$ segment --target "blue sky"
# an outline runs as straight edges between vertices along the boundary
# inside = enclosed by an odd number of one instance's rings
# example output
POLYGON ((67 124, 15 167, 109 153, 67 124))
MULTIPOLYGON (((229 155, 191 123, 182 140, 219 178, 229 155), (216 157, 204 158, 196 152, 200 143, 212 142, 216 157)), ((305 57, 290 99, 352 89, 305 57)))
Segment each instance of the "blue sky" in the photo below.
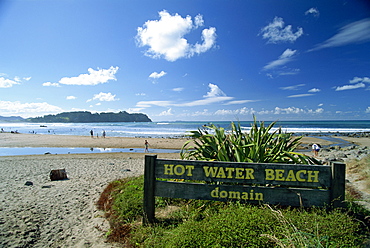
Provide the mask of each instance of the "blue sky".
POLYGON ((251 120, 254 113, 259 120, 321 120, 370 119, 370 1, 351 0, 267 1, 237 0, 233 1, 209 0, 190 1, 72 0, 39 1, 35 0, 1 0, 0 8, 0 116, 12 116, 33 117, 69 111, 114 112, 122 111, 146 113, 153 121, 198 120, 251 120))

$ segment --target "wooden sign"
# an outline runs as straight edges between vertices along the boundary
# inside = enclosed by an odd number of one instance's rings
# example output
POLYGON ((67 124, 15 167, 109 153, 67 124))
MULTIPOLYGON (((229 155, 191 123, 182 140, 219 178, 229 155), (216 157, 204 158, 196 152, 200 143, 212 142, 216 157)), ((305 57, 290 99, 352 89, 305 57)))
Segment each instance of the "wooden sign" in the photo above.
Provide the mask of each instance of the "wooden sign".
POLYGON ((324 165, 306 165, 255 163, 246 163, 202 161, 157 159, 156 155, 145 155, 144 190, 144 223, 152 223, 154 219, 154 196, 177 198, 225 201, 239 201, 257 204, 262 203, 295 206, 323 206, 331 204, 337 206, 344 200, 345 180, 345 163, 334 163, 330 166, 324 165))

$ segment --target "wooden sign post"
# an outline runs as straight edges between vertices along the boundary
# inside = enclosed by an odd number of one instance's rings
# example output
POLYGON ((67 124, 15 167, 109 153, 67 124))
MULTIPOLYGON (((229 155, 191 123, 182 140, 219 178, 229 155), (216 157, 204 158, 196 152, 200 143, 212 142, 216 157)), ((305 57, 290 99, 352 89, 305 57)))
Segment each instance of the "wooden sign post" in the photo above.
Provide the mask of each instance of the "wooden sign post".
POLYGON ((239 201, 257 204, 273 204, 308 207, 313 206, 323 206, 331 204, 335 207, 339 206, 344 199, 345 183, 345 163, 334 163, 330 166, 322 165, 307 165, 256 163, 247 163, 180 160, 157 159, 157 155, 145 155, 144 190, 144 214, 143 223, 153 223, 155 218, 154 196, 177 198, 223 201, 239 201), (183 182, 173 181, 173 179, 187 180, 183 182))

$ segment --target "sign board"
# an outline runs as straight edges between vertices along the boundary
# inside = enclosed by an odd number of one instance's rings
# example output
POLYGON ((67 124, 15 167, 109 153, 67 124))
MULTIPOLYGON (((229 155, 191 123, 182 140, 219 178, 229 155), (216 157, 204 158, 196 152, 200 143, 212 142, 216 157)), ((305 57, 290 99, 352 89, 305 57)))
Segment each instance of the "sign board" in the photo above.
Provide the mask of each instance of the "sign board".
POLYGON ((337 205, 344 200, 345 174, 345 164, 339 163, 334 163, 330 166, 324 165, 304 165, 257 163, 247 163, 204 161, 180 160, 157 159, 156 155, 145 155, 144 190, 144 222, 154 222, 154 196, 176 198, 227 201, 239 201, 257 204, 262 203, 295 206, 324 206, 330 204, 337 205))

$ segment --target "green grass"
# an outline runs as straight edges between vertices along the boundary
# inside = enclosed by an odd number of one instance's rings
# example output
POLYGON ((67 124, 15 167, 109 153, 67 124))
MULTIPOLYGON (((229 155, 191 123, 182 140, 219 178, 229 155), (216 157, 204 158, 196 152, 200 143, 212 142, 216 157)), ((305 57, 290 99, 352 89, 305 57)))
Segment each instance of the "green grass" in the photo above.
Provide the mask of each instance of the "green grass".
POLYGON ((141 225, 143 190, 143 176, 112 182, 103 195, 99 206, 109 206, 109 210, 105 207, 112 229, 107 234, 108 240, 121 242, 134 247, 363 247, 363 242, 370 234, 364 220, 370 213, 352 202, 345 208, 331 210, 316 208, 285 208, 271 207, 267 205, 250 205, 230 202, 226 203, 209 201, 173 199, 156 197, 156 216, 159 216, 156 224, 148 226, 141 225), (176 206, 170 211, 165 209, 169 206, 176 206), (112 203, 107 205, 107 201, 112 203))

